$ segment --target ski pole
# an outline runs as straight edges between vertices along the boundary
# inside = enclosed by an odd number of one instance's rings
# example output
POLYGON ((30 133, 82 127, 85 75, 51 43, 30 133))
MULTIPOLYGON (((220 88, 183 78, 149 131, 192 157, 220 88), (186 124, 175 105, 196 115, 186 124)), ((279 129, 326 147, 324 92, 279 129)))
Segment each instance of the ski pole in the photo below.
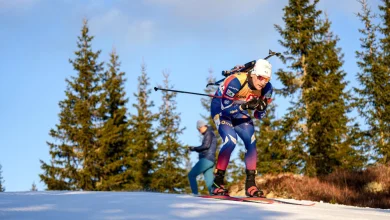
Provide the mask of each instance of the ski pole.
MULTIPOLYGON (((166 89, 155 87, 154 86, 154 90, 157 91, 157 90, 173 92, 180 93, 191 94, 195 95, 206 96, 208 97, 221 99, 223 98, 231 100, 239 100, 239 98, 231 98, 227 96, 217 96, 209 94, 199 93, 185 91, 177 90, 166 89)), ((282 91, 282 89, 279 89, 273 88, 273 90, 278 91, 282 91)))
POLYGON ((231 100, 239 100, 236 98, 231 98, 227 96, 217 96, 209 94, 199 93, 185 91, 177 90, 166 89, 155 87, 154 86, 154 90, 157 91, 157 90, 173 92, 180 93, 182 93, 196 95, 205 96, 215 98, 221 99, 224 98, 231 100))

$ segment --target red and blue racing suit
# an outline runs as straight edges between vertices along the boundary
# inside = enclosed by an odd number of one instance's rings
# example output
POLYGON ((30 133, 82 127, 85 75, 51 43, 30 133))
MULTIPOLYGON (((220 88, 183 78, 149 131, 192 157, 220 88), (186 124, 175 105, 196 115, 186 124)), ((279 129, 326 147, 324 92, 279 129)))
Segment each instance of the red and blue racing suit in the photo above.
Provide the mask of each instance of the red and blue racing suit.
MULTIPOLYGON (((262 90, 251 90, 247 82, 247 73, 241 72, 232 75, 226 78, 214 95, 222 98, 213 98, 211 105, 211 115, 222 139, 223 144, 219 154, 216 168, 220 170, 226 170, 232 153, 237 143, 237 134, 243 141, 246 149, 245 162, 247 170, 256 170, 257 153, 256 148, 256 142, 254 132, 255 131, 252 119, 246 110, 241 111, 239 107, 243 103, 247 102, 253 98, 259 98, 266 99, 268 105, 271 101, 272 91, 273 91, 271 83, 269 81, 262 90)), ((265 111, 260 111, 254 110, 254 117, 260 119, 265 115, 265 111)))

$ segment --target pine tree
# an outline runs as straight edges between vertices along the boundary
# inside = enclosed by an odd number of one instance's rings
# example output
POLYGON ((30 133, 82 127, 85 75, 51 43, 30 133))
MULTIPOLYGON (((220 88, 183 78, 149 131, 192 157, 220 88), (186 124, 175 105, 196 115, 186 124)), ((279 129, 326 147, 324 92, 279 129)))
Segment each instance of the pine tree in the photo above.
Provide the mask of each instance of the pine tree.
POLYGON ((99 139, 101 146, 98 152, 101 169, 101 176, 100 181, 97 185, 97 189, 106 191, 113 190, 120 190, 133 178, 129 175, 131 167, 127 166, 132 158, 130 158, 127 150, 130 135, 129 124, 127 120, 127 109, 125 106, 128 100, 125 96, 126 95, 124 87, 125 79, 125 73, 120 71, 120 66, 119 57, 114 49, 110 55, 110 61, 108 64, 108 69, 105 73, 101 75, 102 85, 104 91, 102 94, 102 104, 99 110, 102 117, 103 125, 100 132, 99 139))
POLYGON ((292 105, 283 119, 281 132, 278 136, 278 142, 288 144, 287 148, 293 153, 292 158, 298 168, 302 168, 305 173, 311 175, 323 175, 331 172, 338 167, 354 168, 359 165, 355 163, 356 153, 347 136, 348 132, 347 124, 350 120, 345 116, 349 110, 348 104, 350 97, 349 93, 344 91, 347 84, 344 80, 346 74, 341 70, 342 64, 342 54, 337 46, 338 38, 333 36, 330 30, 331 23, 326 19, 321 19, 322 11, 316 9, 319 0, 289 0, 289 4, 284 8, 285 14, 283 18, 286 27, 275 26, 283 39, 279 41, 287 50, 281 60, 285 63, 289 62, 291 71, 278 70, 276 74, 285 87, 281 93, 285 96, 294 96, 299 98, 295 101, 291 101, 292 105))
MULTIPOLYGON (((158 191, 171 192, 184 192, 186 187, 188 187, 187 173, 185 167, 185 161, 189 159, 186 150, 187 150, 179 140, 179 135, 183 133, 184 128, 180 128, 180 114, 176 112, 176 103, 175 98, 177 93, 166 91, 162 91, 163 96, 162 99, 163 100, 162 104, 159 108, 159 125, 157 129, 157 134, 159 138, 156 151, 157 156, 154 164, 153 174, 151 184, 151 188, 158 191)), ((164 89, 173 89, 169 82, 169 72, 163 72, 164 80, 164 89)))
POLYGON ((50 136, 58 142, 56 143, 47 143, 50 147, 51 162, 48 164, 41 160, 41 167, 45 173, 40 175, 41 180, 47 185, 49 190, 74 190, 78 189, 89 190, 96 190, 95 184, 100 181, 99 162, 96 151, 100 148, 97 136, 101 120, 98 112, 101 89, 99 85, 99 75, 101 72, 103 63, 98 63, 98 58, 101 51, 93 52, 91 47, 91 43, 94 37, 89 35, 89 28, 86 20, 84 20, 82 29, 77 44, 79 50, 75 52, 76 58, 70 61, 77 73, 77 77, 71 77, 71 79, 65 79, 68 85, 65 93, 67 98, 59 103, 61 111, 59 115, 60 121, 56 128, 50 130, 50 136))
POLYGON ((4 180, 2 174, 3 170, 2 172, 2 166, 0 163, 0 192, 4 192, 5 190, 5 189, 4 185, 3 185, 5 181, 4 180))
POLYGON ((138 91, 134 95, 137 101, 133 106, 136 110, 136 114, 131 114, 130 126, 131 130, 130 144, 127 150, 130 152, 131 161, 129 161, 130 174, 135 180, 128 184, 124 187, 131 190, 142 189, 150 189, 152 166, 153 161, 155 160, 156 154, 154 147, 156 134, 153 128, 153 122, 157 119, 158 115, 151 112, 150 108, 154 106, 154 102, 148 100, 152 89, 149 88, 149 79, 146 70, 146 66, 143 62, 141 66, 141 76, 138 77, 138 91))
POLYGON ((32 189, 31 187, 30 191, 38 191, 37 187, 34 181, 32 184, 32 189))

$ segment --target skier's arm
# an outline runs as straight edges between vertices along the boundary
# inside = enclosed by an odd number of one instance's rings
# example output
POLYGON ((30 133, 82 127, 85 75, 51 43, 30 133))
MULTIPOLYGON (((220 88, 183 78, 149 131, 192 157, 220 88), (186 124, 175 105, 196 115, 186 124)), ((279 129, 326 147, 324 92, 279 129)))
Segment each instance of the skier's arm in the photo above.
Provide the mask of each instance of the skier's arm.
POLYGON ((254 112, 254 117, 257 119, 261 119, 265 116, 268 105, 272 102, 272 92, 273 94, 272 84, 268 82, 266 86, 262 90, 262 94, 260 98, 260 99, 264 100, 265 104, 265 105, 264 109, 260 110, 256 109, 254 112))
POLYGON ((239 112, 243 110, 241 108, 240 110, 240 105, 234 105, 234 98, 236 94, 237 93, 238 93, 242 86, 240 82, 237 78, 233 78, 233 79, 227 81, 224 86, 224 90, 222 94, 221 106, 222 114, 223 115, 227 116, 231 116, 238 113, 239 112))

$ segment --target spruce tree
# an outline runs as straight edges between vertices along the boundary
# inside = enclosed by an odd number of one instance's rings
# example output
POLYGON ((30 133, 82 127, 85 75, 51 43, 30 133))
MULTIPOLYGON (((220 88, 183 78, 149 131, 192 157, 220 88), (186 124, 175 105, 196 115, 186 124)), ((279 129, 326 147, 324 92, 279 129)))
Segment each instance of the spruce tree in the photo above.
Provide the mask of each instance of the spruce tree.
POLYGON ((124 77, 125 73, 120 71, 120 66, 119 57, 114 49, 110 55, 110 61, 107 65, 108 69, 105 73, 101 75, 103 92, 101 98, 102 105, 99 110, 103 121, 102 120, 103 125, 99 133, 99 141, 101 147, 98 152, 101 172, 101 176, 100 181, 97 185, 97 189, 106 191, 113 190, 121 190, 124 186, 126 184, 132 180, 129 169, 132 168, 128 166, 130 159, 127 149, 130 135, 129 124, 127 120, 127 109, 125 106, 128 101, 125 91, 124 84, 126 80, 124 77))
MULTIPOLYGON (((307 74, 307 58, 311 45, 311 41, 315 33, 315 21, 319 15, 315 10, 315 6, 319 0, 314 1, 313 4, 309 4, 309 0, 297 1, 289 0, 288 6, 284 7, 284 14, 283 19, 285 23, 284 29, 278 25, 275 26, 282 38, 279 42, 287 50, 281 58, 284 64, 291 62, 289 67, 291 71, 280 70, 275 73, 279 78, 284 86, 282 91, 282 95, 287 96, 294 96, 302 88, 302 94, 306 90, 302 87, 304 78, 307 74)), ((304 110, 307 104, 299 100, 290 100, 291 107, 287 108, 287 113, 284 117, 280 125, 279 132, 275 140, 277 145, 281 146, 285 145, 290 151, 296 153, 293 161, 300 169, 304 164, 306 156, 305 150, 308 148, 306 141, 308 135, 306 123, 307 115, 304 110)))
POLYGON ((0 163, 0 192, 4 192, 5 190, 5 189, 4 185, 3 185, 5 181, 4 180, 2 174, 3 170, 2 172, 2 166, 0 163))
POLYGON ((365 152, 369 152, 367 159, 377 161, 377 154, 371 152, 376 150, 378 139, 377 131, 375 131, 375 125, 377 120, 375 116, 375 94, 379 93, 374 91, 381 88, 374 82, 375 75, 380 74, 379 61, 379 48, 377 36, 378 29, 379 27, 373 23, 373 19, 376 19, 376 15, 372 14, 371 10, 366 0, 361 0, 360 3, 362 7, 361 11, 357 15, 360 20, 363 24, 364 28, 358 29, 362 36, 360 39, 361 43, 361 51, 356 51, 357 63, 360 69, 360 73, 357 73, 357 78, 362 88, 354 88, 354 90, 357 95, 355 103, 360 116, 364 118, 368 126, 367 129, 362 131, 359 139, 361 145, 368 146, 365 152))
MULTIPOLYGON (((185 161, 188 160, 187 150, 179 140, 179 136, 183 133, 184 128, 180 128, 180 114, 176 112, 176 103, 175 98, 177 93, 166 91, 162 91, 163 96, 162 99, 163 100, 162 104, 159 108, 159 125, 157 129, 157 134, 159 138, 157 142, 156 157, 155 161, 152 166, 154 166, 151 184, 151 188, 158 191, 171 192, 184 192, 186 187, 188 187, 187 173, 185 167, 185 161)), ((164 80, 164 89, 173 89, 169 82, 169 72, 163 72, 164 80)))
POLYGON ((51 162, 48 164, 41 160, 41 164, 44 174, 40 174, 41 180, 47 185, 49 190, 75 190, 79 189, 88 190, 96 190, 96 182, 100 182, 100 177, 99 162, 96 151, 99 149, 98 132, 101 120, 98 110, 100 106, 100 98, 101 88, 99 85, 99 75, 101 72, 103 63, 98 62, 100 51, 94 52, 91 47, 91 43, 94 37, 89 35, 89 28, 86 20, 84 20, 82 29, 77 44, 79 50, 75 52, 76 58, 70 61, 77 73, 76 77, 72 76, 71 79, 66 79, 67 84, 67 88, 65 92, 66 99, 60 102, 59 124, 55 128, 50 130, 50 135, 56 142, 47 142, 50 148, 51 162))
MULTIPOLYGON (((308 0, 299 1, 289 0, 288 6, 284 7, 284 14, 283 19, 285 23, 284 29, 278 25, 274 25, 283 39, 278 41, 287 50, 281 58, 284 64, 291 62, 289 67, 291 71, 278 70, 275 74, 278 76, 285 88, 281 90, 283 96, 293 96, 298 93, 303 84, 303 79, 307 73, 306 67, 307 63, 306 58, 309 53, 310 46, 315 30, 315 24, 318 14, 315 10, 315 5, 319 0, 310 5, 308 0)), ((285 145, 287 149, 297 154, 292 158, 297 167, 303 168, 306 156, 305 149, 307 149, 306 138, 308 136, 307 131, 305 109, 306 104, 298 100, 290 100, 291 107, 287 108, 287 113, 283 118, 279 128, 279 131, 275 140, 275 144, 281 146, 285 145)), ((304 87, 302 93, 304 92, 304 87)))
POLYGON ((306 110, 308 114, 307 126, 309 129, 309 141, 308 143, 310 156, 306 167, 309 174, 309 170, 315 169, 315 175, 323 175, 328 174, 339 168, 352 170, 359 169, 363 166, 363 160, 353 145, 353 141, 349 136, 351 132, 350 124, 353 120, 347 117, 347 113, 351 111, 351 107, 350 103, 352 99, 349 91, 345 91, 347 84, 344 80, 346 73, 341 69, 343 64, 342 58, 341 49, 337 47, 338 38, 334 36, 330 30, 331 22, 327 19, 318 22, 325 32, 323 35, 317 35, 318 41, 313 47, 311 54, 307 60, 309 64, 308 69, 310 73, 305 79, 305 85, 310 89, 303 96, 304 102, 309 104, 306 110), (312 164, 312 167, 307 166, 312 164))
POLYGON ((126 189, 134 190, 145 189, 150 189, 152 170, 152 165, 155 159, 156 155, 155 149, 154 149, 156 134, 153 128, 153 122, 157 119, 158 115, 151 112, 151 107, 154 107, 154 102, 149 100, 149 96, 151 93, 150 85, 146 70, 146 66, 143 62, 141 66, 141 74, 138 78, 138 92, 133 94, 138 102, 131 105, 136 109, 136 113, 130 115, 130 127, 131 131, 130 143, 127 150, 128 150, 132 159, 129 163, 129 175, 135 180, 130 183, 126 184, 126 189))
POLYGON ((338 167, 356 168, 356 153, 347 136, 348 132, 347 124, 350 120, 346 115, 349 110, 348 104, 350 97, 349 93, 344 91, 347 84, 344 80, 346 74, 341 70, 342 64, 342 54, 337 46, 338 38, 333 36, 330 30, 331 23, 326 19, 321 18, 322 12, 316 8, 319 0, 289 0, 289 4, 284 9, 285 28, 275 25, 283 40, 278 41, 286 48, 282 61, 289 64, 291 71, 279 70, 276 74, 285 87, 282 91, 283 96, 293 96, 299 98, 292 101, 287 113, 283 118, 282 127, 278 136, 279 145, 283 143, 287 144, 287 148, 293 153, 292 157, 298 168, 302 168, 307 175, 323 175, 331 172, 338 167))
POLYGON ((379 162, 386 164, 390 164, 390 90, 390 9, 390 0, 382 0, 382 5, 379 6, 381 21, 380 32, 382 37, 380 41, 381 50, 379 62, 379 71, 372 75, 374 84, 372 88, 373 98, 371 105, 374 107, 372 115, 374 119, 372 130, 376 137, 377 145, 377 149, 380 157, 379 162))
POLYGON ((32 189, 31 187, 30 191, 38 191, 37 187, 34 181, 32 184, 32 189))

